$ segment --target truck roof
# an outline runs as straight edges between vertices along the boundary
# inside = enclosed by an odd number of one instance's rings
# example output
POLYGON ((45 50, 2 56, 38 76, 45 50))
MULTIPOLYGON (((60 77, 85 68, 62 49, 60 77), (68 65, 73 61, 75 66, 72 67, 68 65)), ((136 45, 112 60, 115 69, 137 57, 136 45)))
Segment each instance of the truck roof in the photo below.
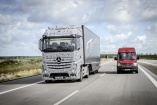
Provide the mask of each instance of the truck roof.
POLYGON ((64 25, 66 26, 62 25, 64 26, 60 26, 48 27, 48 28, 43 35, 44 36, 48 36, 46 37, 53 36, 63 36, 78 35, 82 35, 82 25, 68 25, 70 26, 64 25))
POLYGON ((136 52, 135 49, 136 48, 130 47, 126 47, 122 48, 119 48, 118 53, 123 52, 136 52))

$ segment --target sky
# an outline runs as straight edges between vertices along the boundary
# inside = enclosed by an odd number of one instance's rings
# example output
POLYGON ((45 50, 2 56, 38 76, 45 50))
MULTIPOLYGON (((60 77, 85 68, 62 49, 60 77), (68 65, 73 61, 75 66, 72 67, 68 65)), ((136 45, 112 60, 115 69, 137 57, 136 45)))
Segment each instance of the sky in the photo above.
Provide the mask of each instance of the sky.
POLYGON ((100 44, 101 52, 106 52, 117 53, 119 47, 134 47, 138 53, 149 54, 153 54, 157 53, 157 0, 0 0, 0 56, 40 56, 42 55, 38 47, 38 42, 47 28, 50 26, 69 25, 84 25, 88 27, 92 31, 100 37, 100 44))

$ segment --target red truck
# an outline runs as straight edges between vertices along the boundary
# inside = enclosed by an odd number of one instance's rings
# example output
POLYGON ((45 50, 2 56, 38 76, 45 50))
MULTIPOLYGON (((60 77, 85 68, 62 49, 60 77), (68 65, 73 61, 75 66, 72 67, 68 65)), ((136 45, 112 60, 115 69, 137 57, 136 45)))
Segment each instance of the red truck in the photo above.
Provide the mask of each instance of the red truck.
POLYGON ((115 56, 115 60, 117 60, 117 73, 119 73, 123 71, 130 71, 138 73, 138 67, 137 60, 139 60, 139 58, 140 57, 136 56, 136 53, 135 48, 130 47, 126 47, 124 48, 119 48, 118 53, 116 58, 115 56))

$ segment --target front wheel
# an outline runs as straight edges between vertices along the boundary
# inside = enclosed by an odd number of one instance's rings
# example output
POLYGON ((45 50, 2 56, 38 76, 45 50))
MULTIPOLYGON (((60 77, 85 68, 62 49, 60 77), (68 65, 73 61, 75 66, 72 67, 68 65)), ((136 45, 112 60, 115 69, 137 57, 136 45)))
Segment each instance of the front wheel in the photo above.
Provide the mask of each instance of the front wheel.
POLYGON ((98 70, 96 70, 96 73, 98 73, 98 70))
POLYGON ((117 69, 117 74, 121 73, 119 72, 121 71, 117 69))
POLYGON ((82 71, 80 71, 80 79, 77 80, 80 82, 82 82, 83 76, 82 71))

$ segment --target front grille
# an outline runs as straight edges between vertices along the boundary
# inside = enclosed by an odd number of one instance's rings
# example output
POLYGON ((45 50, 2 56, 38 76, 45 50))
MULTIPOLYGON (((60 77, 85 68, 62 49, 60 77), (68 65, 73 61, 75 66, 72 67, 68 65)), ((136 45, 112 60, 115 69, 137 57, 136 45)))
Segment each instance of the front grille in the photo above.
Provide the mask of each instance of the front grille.
POLYGON ((123 63, 125 64, 120 64, 124 67, 130 67, 134 65, 131 63, 123 63))
MULTIPOLYGON (((72 60, 72 57, 61 57, 61 62, 72 62, 73 58, 72 60)), ((56 59, 58 58, 47 58, 46 57, 45 62, 54 62, 54 63, 58 61, 56 59)))
POLYGON ((58 62, 55 58, 53 59, 46 59, 46 66, 50 69, 64 69, 71 68, 72 64, 72 57, 67 58, 69 57, 63 57, 62 56, 61 61, 58 62))

